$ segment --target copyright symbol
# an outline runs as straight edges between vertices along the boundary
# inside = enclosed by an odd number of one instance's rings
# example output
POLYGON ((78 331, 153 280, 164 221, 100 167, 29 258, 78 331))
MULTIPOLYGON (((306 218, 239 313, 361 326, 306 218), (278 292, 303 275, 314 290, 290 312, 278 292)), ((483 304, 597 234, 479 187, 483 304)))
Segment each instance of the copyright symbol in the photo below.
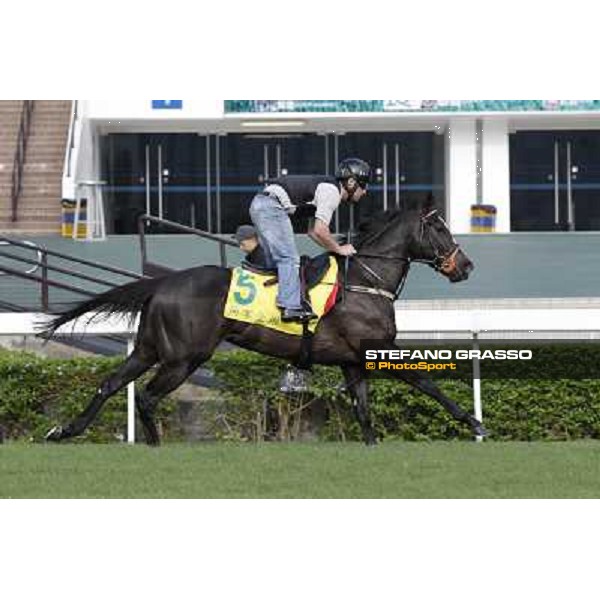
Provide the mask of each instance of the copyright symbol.
POLYGON ((376 368, 376 364, 373 362, 367 362, 366 365, 366 369, 370 370, 374 370, 376 368))

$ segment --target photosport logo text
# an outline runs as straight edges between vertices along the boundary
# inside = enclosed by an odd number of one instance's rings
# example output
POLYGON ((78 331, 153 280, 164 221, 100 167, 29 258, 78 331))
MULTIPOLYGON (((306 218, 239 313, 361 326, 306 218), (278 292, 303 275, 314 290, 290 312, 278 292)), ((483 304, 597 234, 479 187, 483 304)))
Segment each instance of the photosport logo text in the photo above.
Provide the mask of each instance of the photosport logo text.
POLYGON ((403 372, 417 372, 428 377, 463 379, 467 380, 477 377, 488 379, 577 379, 600 378, 600 344, 591 343, 587 340, 573 340, 566 344, 563 339, 560 344, 552 340, 476 340, 419 340, 399 340, 394 348, 390 348, 390 341, 372 340, 362 340, 361 345, 362 368, 372 377, 397 377, 403 372))
POLYGON ((511 349, 484 350, 450 349, 404 349, 368 349, 364 350, 365 369, 369 371, 390 371, 415 370, 428 372, 437 371, 457 371, 458 361, 465 360, 532 360, 534 352, 530 349, 515 350, 511 349))

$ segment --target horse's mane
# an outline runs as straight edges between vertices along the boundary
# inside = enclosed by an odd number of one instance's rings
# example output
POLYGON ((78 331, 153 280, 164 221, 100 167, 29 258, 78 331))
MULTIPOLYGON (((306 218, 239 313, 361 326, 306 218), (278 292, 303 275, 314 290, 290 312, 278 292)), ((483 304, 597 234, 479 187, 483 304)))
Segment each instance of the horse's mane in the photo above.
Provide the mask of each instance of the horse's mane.
POLYGON ((404 221, 411 217, 428 210, 434 207, 434 199, 432 194, 429 194, 421 207, 417 208, 394 208, 380 211, 360 221, 355 232, 353 232, 351 242, 357 249, 374 235, 380 231, 394 219, 404 215, 404 221))
MULTIPOLYGON (((408 210, 396 208, 378 212, 360 221, 355 231, 352 232, 351 242, 356 249, 358 249, 385 227, 393 220, 402 216, 408 216, 416 212, 415 210, 408 210)), ((347 235, 343 237, 347 242, 347 235)))
POLYGON ((352 243, 357 249, 367 241, 371 237, 378 232, 390 222, 404 212, 400 209, 394 208, 395 209, 382 210, 362 220, 358 223, 357 230, 353 232, 352 243))

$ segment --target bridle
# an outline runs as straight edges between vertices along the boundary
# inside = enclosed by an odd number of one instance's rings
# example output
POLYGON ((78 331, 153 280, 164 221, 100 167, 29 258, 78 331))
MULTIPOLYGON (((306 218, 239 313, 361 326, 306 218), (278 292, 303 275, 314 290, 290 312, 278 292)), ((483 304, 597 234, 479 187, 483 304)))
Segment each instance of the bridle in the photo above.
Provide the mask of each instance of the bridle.
MULTIPOLYGON (((359 251, 357 254, 345 259, 344 278, 344 289, 360 293, 367 293, 382 296, 396 302, 402 291, 412 262, 428 264, 438 272, 449 274, 456 268, 456 257, 460 246, 452 237, 453 245, 445 254, 440 246, 434 243, 431 234, 431 227, 435 219, 440 221, 447 229, 447 225, 438 213, 437 208, 420 217, 420 225, 419 244, 423 241, 425 235, 434 252, 434 259, 411 259, 407 257, 393 256, 374 253, 364 253, 359 251), (373 258, 406 262, 407 266, 395 291, 391 292, 380 287, 370 287, 346 284, 349 264, 350 259, 354 260, 369 277, 372 281, 383 284, 387 282, 361 259, 373 258)), ((363 240, 363 244, 372 242, 378 239, 394 225, 395 221, 404 215, 398 214, 387 225, 365 240, 363 240)))
POLYGON ((419 241, 422 241, 424 233, 426 232, 428 241, 430 245, 433 249, 435 258, 430 261, 421 260, 417 262, 425 262, 432 265, 435 270, 447 274, 451 273, 456 267, 456 257, 460 246, 451 235, 453 244, 451 248, 444 254, 439 246, 436 247, 431 237, 431 228, 425 228, 426 224, 431 226, 430 218, 435 216, 435 219, 443 224, 448 231, 450 230, 442 217, 438 213, 437 209, 434 209, 427 214, 421 216, 420 237, 419 241))

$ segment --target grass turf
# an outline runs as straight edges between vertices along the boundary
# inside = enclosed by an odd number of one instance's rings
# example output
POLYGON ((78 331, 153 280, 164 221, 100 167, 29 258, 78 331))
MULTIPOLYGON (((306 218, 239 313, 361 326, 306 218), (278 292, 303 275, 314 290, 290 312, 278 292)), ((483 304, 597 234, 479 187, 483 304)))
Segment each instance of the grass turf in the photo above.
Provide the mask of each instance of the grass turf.
POLYGON ((600 443, 593 441, 574 442, 506 443, 487 443, 450 442, 420 443, 387 442, 371 449, 357 443, 275 444, 237 444, 211 443, 191 445, 174 444, 155 449, 143 446, 75 444, 57 445, 34 445, 11 443, 0 446, 0 498, 600 498, 600 443))

